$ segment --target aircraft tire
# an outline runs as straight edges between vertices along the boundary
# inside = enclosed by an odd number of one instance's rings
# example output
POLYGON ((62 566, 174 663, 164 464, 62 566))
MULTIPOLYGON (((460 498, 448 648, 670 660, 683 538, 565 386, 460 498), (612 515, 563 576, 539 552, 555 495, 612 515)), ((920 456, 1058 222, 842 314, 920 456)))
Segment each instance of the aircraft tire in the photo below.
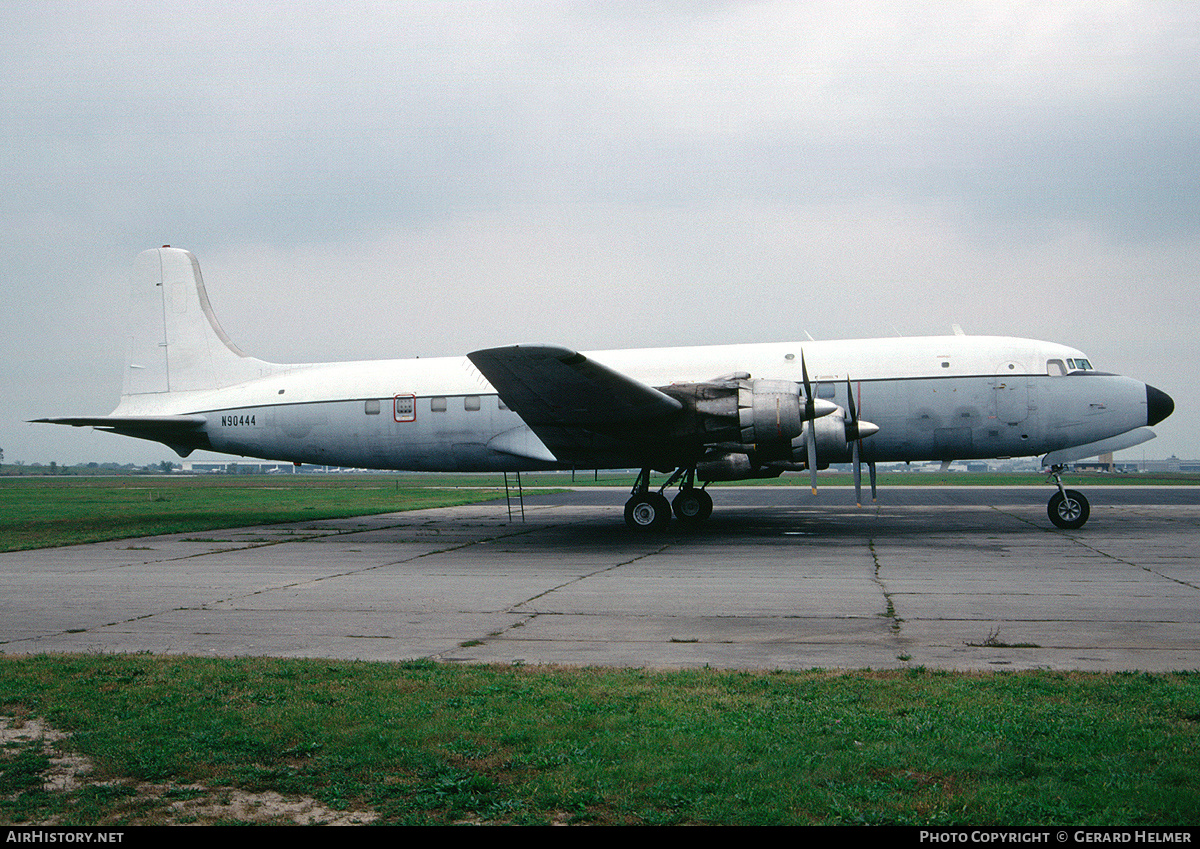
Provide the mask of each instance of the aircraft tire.
POLYGON ((699 524, 710 518, 713 508, 712 498, 703 490, 692 488, 685 488, 673 499, 672 504, 674 515, 682 522, 693 524, 699 524))
POLYGON ((1090 513, 1090 507, 1086 497, 1076 490, 1065 490, 1066 499, 1062 492, 1056 492, 1049 501, 1047 510, 1049 518, 1054 525, 1061 529, 1068 530, 1075 530, 1081 528, 1088 520, 1090 513))
POLYGON ((625 505, 625 521, 628 526, 636 530, 651 531, 657 531, 665 529, 668 525, 671 513, 671 506, 665 497, 659 493, 646 493, 631 498, 625 505))

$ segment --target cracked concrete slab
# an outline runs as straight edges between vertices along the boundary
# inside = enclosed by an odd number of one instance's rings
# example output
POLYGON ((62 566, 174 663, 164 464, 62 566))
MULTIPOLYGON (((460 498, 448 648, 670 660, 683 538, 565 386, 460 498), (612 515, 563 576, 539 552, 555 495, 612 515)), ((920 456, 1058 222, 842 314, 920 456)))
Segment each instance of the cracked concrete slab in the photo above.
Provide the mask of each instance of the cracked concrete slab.
POLYGON ((1093 518, 1080 532, 1055 531, 1044 516, 1048 488, 911 488, 882 491, 880 505, 857 509, 848 490, 826 489, 814 500, 806 487, 724 487, 713 490, 718 510, 700 532, 673 527, 662 535, 644 536, 625 529, 620 513, 626 490, 598 488, 526 497, 526 522, 510 522, 504 502, 345 519, 175 535, 0 555, 0 652, 143 651, 214 655, 268 655, 396 660, 430 657, 461 662, 550 663, 664 667, 709 665, 730 668, 893 668, 917 665, 953 669, 1193 669, 1200 666, 1200 560, 1194 545, 1200 520, 1200 488, 1092 488, 1093 518))

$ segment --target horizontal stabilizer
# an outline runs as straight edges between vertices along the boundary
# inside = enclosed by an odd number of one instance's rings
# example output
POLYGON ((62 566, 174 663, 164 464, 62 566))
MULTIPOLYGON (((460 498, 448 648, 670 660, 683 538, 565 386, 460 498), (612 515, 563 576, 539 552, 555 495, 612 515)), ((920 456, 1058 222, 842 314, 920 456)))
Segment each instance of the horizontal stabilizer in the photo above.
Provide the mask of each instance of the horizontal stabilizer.
POLYGON ((1046 467, 1065 464, 1092 457, 1133 447, 1155 438, 1156 434, 1148 427, 1142 427, 1110 438, 1048 453, 1042 460, 1042 465, 1046 467))
POLYGON ((88 417, 60 417, 36 419, 32 423, 47 423, 81 427, 93 427, 104 431, 163 443, 184 458, 196 448, 210 448, 209 440, 203 428, 207 420, 203 415, 185 415, 165 416, 110 416, 88 417))

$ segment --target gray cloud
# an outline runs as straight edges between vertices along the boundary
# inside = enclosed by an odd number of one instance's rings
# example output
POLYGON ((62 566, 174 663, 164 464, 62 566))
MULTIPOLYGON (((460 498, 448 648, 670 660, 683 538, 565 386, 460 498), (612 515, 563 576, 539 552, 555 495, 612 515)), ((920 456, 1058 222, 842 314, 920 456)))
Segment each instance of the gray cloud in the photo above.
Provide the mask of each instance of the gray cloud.
POLYGON ((944 332, 954 320, 973 332, 1039 336, 1078 345, 1109 367, 1163 386, 1180 404, 1149 451, 1194 455, 1189 408, 1195 408, 1198 209, 1200 11, 1187 2, 879 3, 437 3, 364 4, 8 4, 0 9, 0 133, 0 280, 11 317, 0 339, 9 416, 0 433, 7 458, 66 460, 156 452, 126 440, 88 438, 17 423, 34 415, 107 411, 116 402, 125 282, 134 253, 166 241, 197 252, 223 323, 245 348, 274 359, 316 359, 462 352, 481 345, 535 339, 589 348, 765 339, 944 332))

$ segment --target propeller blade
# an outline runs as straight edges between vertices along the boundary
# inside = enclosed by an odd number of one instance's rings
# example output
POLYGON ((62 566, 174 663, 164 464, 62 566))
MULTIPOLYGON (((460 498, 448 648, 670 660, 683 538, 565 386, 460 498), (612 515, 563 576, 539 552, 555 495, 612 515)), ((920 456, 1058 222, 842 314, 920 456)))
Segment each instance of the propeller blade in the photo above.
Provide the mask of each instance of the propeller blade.
POLYGON ((803 385, 805 400, 807 458, 810 475, 811 490, 813 495, 817 494, 816 476, 817 472, 815 432, 816 407, 803 349, 801 349, 801 361, 803 385))
POLYGON ((806 366, 805 358, 803 349, 801 349, 801 358, 803 385, 805 398, 805 418, 811 422, 815 417, 815 405, 809 377, 806 366))
POLYGON ((847 376, 847 396, 848 400, 847 407, 848 417, 846 421, 846 427, 847 437, 851 444, 853 476, 855 488, 856 505, 861 508, 861 463, 857 416, 852 385, 847 376))
POLYGON ((817 494, 817 466, 815 432, 815 422, 811 420, 807 422, 807 439, 808 463, 810 474, 811 487, 813 496, 817 494))
MULTIPOLYGON (((878 426, 866 421, 859 422, 856 417, 855 424, 855 446, 854 450, 855 462, 858 463, 859 452, 862 437, 868 437, 879 431, 878 426)), ((868 466, 870 485, 873 503, 877 503, 876 466, 875 461, 868 461, 868 466)), ((853 409, 853 392, 850 401, 853 409)))
POLYGON ((853 476, 855 489, 856 505, 862 507, 861 485, 862 481, 861 468, 861 460, 858 440, 852 441, 852 452, 853 476))
POLYGON ((803 392, 805 400, 803 418, 809 421, 838 412, 841 408, 832 401, 816 397, 807 371, 803 350, 801 350, 801 357, 803 392))

